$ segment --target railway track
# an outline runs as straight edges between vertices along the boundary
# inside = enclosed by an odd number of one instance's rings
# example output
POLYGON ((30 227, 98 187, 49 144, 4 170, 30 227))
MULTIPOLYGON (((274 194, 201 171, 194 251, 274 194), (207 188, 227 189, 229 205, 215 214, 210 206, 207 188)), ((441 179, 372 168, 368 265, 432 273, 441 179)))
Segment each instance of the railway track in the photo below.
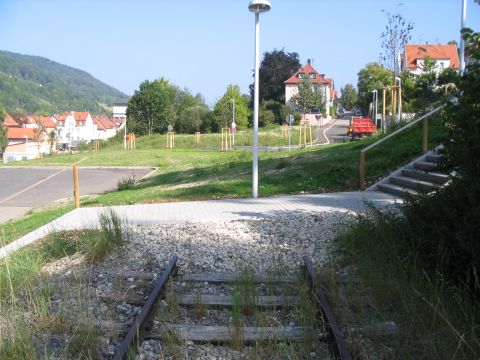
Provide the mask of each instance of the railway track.
POLYGON ((308 257, 304 257, 304 265, 302 269, 303 279, 283 276, 260 276, 247 269, 243 269, 234 274, 226 273, 197 273, 177 275, 177 259, 175 255, 169 262, 121 343, 117 348, 113 359, 117 360, 130 358, 130 355, 135 354, 144 340, 157 340, 173 347, 182 343, 226 345, 234 351, 242 350, 249 346, 255 354, 255 358, 279 358, 277 354, 298 354, 298 358, 327 359, 325 358, 351 360, 346 343, 328 301, 327 295, 317 281, 312 263, 308 257))

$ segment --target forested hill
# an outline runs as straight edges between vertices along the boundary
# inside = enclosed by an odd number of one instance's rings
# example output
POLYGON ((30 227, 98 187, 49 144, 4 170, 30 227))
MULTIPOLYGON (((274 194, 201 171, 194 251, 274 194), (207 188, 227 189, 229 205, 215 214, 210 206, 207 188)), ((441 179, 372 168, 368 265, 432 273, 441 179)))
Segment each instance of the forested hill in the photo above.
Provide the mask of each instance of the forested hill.
POLYGON ((59 113, 72 110, 77 111, 89 111, 93 113, 103 113, 111 111, 111 105, 116 102, 125 102, 129 99, 125 94, 98 80, 86 72, 64 65, 55 62, 42 57, 25 55, 0 50, 0 101, 9 112, 24 114, 59 113))

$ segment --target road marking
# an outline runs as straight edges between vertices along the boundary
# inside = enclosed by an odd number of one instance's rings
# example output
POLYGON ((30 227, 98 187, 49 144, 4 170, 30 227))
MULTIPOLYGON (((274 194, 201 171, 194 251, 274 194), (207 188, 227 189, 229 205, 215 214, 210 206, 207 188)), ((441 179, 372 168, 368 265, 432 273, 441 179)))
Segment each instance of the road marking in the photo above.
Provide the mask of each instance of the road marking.
POLYGON ((335 120, 329 127, 324 129, 323 134, 324 138, 328 141, 320 144, 318 145, 325 145, 330 144, 330 142, 327 136, 326 137, 326 132, 335 124, 337 120, 335 120))
POLYGON ((61 170, 37 182, 18 192, 5 199, 0 201, 0 204, 2 204, 28 191, 46 181, 50 179, 67 170, 67 168, 65 168, 61 170))

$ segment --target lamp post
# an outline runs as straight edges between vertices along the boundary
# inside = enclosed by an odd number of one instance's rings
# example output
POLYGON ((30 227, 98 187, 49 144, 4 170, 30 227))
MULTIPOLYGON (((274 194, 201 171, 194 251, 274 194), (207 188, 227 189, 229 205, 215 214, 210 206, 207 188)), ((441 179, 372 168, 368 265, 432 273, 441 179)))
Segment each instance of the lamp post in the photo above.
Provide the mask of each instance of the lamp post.
POLYGON ((401 87, 401 78, 399 77, 395 77, 395 85, 397 85, 397 80, 398 82, 398 122, 401 121, 402 108, 400 107, 402 106, 401 101, 402 96, 401 87))
POLYGON ((236 129, 235 118, 235 100, 233 99, 231 99, 232 105, 232 125, 231 123, 232 130, 232 144, 234 147, 235 143, 235 133, 236 129))
MULTIPOLYGON (((460 60, 460 70, 463 74, 463 72, 465 68, 465 58, 464 60, 465 46, 463 36, 464 35, 461 35, 460 44, 460 57, 459 62, 460 60)), ((465 24, 467 12, 467 0, 463 0, 462 3, 462 10, 461 25, 461 29, 462 31, 465 26, 465 24)))
POLYGON ((127 119, 125 116, 124 129, 124 149, 127 149, 126 139, 127 137, 127 129, 126 125, 127 119))
POLYGON ((378 103, 378 92, 376 89, 372 91, 372 106, 374 114, 374 122, 376 126, 378 126, 377 121, 377 117, 378 109, 377 111, 378 103))
POLYGON ((253 150, 252 183, 252 197, 257 199, 258 195, 258 125, 259 103, 259 14, 262 12, 267 12, 272 8, 269 0, 251 0, 248 7, 250 11, 255 13, 255 45, 254 78, 254 108, 253 131, 253 150))

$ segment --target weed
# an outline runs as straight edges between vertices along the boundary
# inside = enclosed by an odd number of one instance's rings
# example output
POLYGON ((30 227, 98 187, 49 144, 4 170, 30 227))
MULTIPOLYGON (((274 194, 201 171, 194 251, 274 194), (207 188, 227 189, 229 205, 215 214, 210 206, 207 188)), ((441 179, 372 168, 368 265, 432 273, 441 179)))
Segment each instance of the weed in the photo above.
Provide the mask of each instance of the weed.
POLYGON ((132 176, 125 177, 119 180, 118 184, 117 185, 117 190, 120 191, 121 191, 133 188, 135 184, 135 175, 130 175, 132 176))
POLYGON ((197 292, 195 296, 195 303, 194 312, 197 319, 198 320, 204 318, 207 313, 207 308, 202 298, 202 294, 199 292, 197 292))
POLYGON ((94 262, 102 259, 109 254, 112 249, 123 244, 128 238, 127 234, 124 235, 121 221, 117 214, 112 210, 111 210, 100 215, 99 221, 101 230, 95 231, 88 230, 83 232, 80 241, 80 248, 85 256, 86 261, 90 262, 94 262))
POLYGON ((200 167, 196 165, 192 170, 194 176, 198 178, 201 177, 203 177, 207 172, 205 168, 204 167, 200 167))
POLYGON ((241 351, 244 347, 244 336, 243 325, 244 323, 243 318, 242 307, 243 303, 242 296, 238 289, 234 289, 232 297, 233 304, 232 305, 232 316, 231 339, 231 347, 236 350, 241 351))
POLYGON ((256 308, 256 302, 257 298, 255 280, 255 274, 252 268, 244 267, 240 269, 240 270, 236 284, 237 289, 241 296, 242 306, 242 310, 245 315, 254 315, 256 308))

